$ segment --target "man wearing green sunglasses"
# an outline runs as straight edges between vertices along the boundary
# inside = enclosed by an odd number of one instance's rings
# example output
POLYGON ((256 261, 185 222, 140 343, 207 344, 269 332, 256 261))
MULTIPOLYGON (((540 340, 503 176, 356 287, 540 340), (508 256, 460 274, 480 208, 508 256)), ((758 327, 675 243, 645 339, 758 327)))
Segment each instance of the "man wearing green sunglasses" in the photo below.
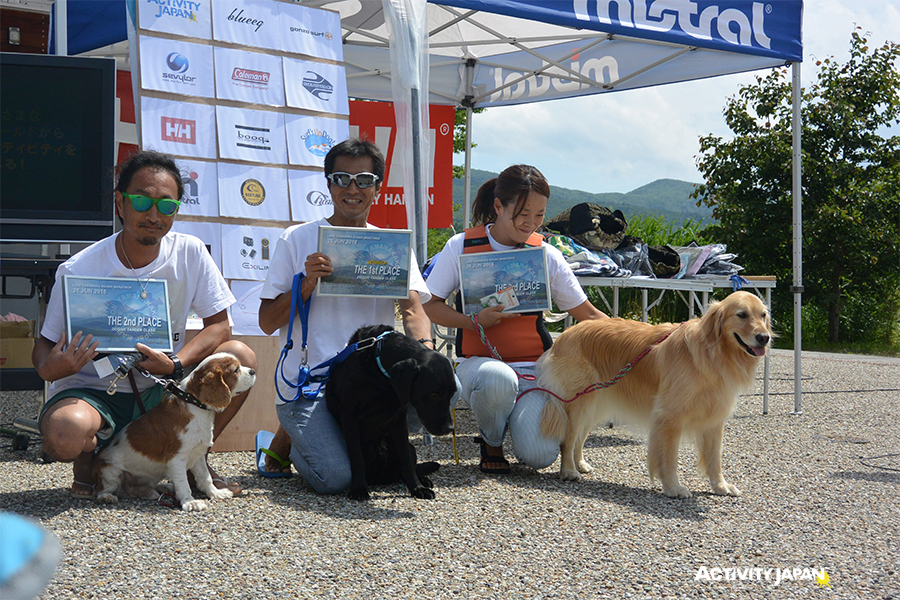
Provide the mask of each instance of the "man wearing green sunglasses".
MULTIPOLYGON (((140 298, 145 299, 148 279, 166 280, 174 353, 168 354, 137 343, 135 348, 146 357, 137 366, 160 378, 182 379, 185 372, 215 352, 231 352, 246 366, 256 369, 256 355, 244 343, 232 340, 226 309, 236 301, 202 241, 193 236, 171 231, 184 189, 179 167, 169 155, 144 150, 117 167, 115 204, 121 231, 82 250, 59 267, 39 339, 35 343, 32 360, 40 376, 51 383, 49 397, 39 418, 45 452, 57 460, 73 463, 74 482, 69 493, 74 497, 91 498, 95 494, 91 468, 96 449, 107 445, 130 422, 162 401, 164 387, 138 374, 131 385, 128 379, 119 382, 118 394, 106 394, 113 376, 100 378, 91 362, 97 355, 97 342, 78 331, 67 341, 61 286, 63 275, 129 278, 141 287, 140 298), (187 318, 194 312, 203 319, 203 328, 189 341, 185 341, 187 318)), ((229 406, 215 417, 214 437, 218 436, 248 397, 246 392, 233 398, 229 406)), ((241 487, 218 476, 210 467, 215 486, 240 494, 241 487)))

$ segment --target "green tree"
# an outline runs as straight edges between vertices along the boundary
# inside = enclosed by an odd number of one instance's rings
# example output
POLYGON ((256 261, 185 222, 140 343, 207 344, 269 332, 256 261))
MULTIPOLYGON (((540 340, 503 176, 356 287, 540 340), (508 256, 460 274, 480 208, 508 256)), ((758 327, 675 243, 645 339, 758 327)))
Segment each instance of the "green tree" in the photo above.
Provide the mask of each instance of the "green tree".
MULTIPOLYGON (((883 137, 885 129, 900 122, 900 73, 897 69, 900 45, 891 41, 872 51, 858 29, 851 36, 850 61, 842 65, 832 57, 814 63, 819 70, 816 82, 802 92, 801 110, 802 130, 803 258, 804 309, 823 310, 827 313, 827 337, 830 342, 876 339, 889 343, 895 329, 900 292, 900 136, 883 137)), ((692 195, 713 209, 715 236, 737 252, 748 273, 775 274, 780 282, 775 309, 783 330, 788 323, 792 305, 788 282, 792 281, 791 86, 787 68, 779 68, 742 89, 728 101, 723 112, 734 139, 727 140, 711 135, 701 138, 697 164, 706 181, 692 195)))
MULTIPOLYGON (((466 123, 466 109, 457 109, 455 113, 454 133, 453 144, 453 154, 463 153, 465 149, 466 123)), ((453 178, 461 179, 465 177, 464 167, 453 165, 453 178)), ((480 114, 486 110, 482 108, 472 110, 473 114, 480 114)), ((472 147, 477 147, 473 142, 472 147)))

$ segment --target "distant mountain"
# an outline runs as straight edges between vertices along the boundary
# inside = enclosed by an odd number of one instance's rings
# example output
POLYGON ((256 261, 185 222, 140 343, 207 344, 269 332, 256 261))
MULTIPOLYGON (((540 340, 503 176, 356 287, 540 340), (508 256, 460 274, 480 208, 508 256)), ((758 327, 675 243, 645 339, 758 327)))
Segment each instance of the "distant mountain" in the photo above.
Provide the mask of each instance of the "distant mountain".
MULTIPOLYGON (((662 215, 669 221, 680 224, 688 219, 702 220, 706 223, 711 222, 711 209, 705 206, 698 207, 695 200, 689 198, 696 184, 672 179, 660 179, 627 193, 592 193, 564 188, 551 185, 551 194, 546 213, 548 218, 554 216, 575 205, 584 202, 596 203, 614 210, 619 209, 626 215, 626 220, 630 220, 633 216, 651 216, 662 215)), ((463 219, 464 181, 460 179, 453 179, 453 202, 461 207, 454 214, 454 222, 458 231, 463 219)), ((497 173, 478 170, 472 170, 471 196, 472 200, 482 184, 492 178, 497 177, 497 173)))

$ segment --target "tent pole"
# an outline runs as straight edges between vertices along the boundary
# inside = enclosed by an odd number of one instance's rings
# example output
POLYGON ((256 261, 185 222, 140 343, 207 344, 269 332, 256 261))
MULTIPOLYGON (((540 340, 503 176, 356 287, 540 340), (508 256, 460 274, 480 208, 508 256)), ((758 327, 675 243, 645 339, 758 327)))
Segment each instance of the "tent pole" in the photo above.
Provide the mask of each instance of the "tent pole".
POLYGON ((801 170, 802 166, 801 153, 801 100, 800 63, 795 61, 792 65, 792 188, 793 210, 793 283, 792 288, 794 308, 794 409, 793 414, 802 414, 801 397, 801 361, 802 339, 802 307, 801 298, 803 290, 802 267, 802 188, 801 170))
POLYGON ((420 197, 421 184, 423 177, 421 170, 421 133, 419 125, 420 114, 419 107, 419 89, 412 87, 410 91, 410 98, 412 118, 413 172, 413 179, 415 187, 414 208, 414 224, 412 228, 414 233, 415 250, 421 271, 428 258, 427 253, 427 225, 425 221, 425 214, 424 207, 429 199, 420 197))
POLYGON ((55 5, 55 40, 56 54, 60 56, 64 56, 68 55, 67 18, 67 4, 68 0, 56 0, 55 5))
POLYGON ((472 108, 474 76, 475 59, 468 59, 466 65, 466 85, 467 95, 465 99, 466 113, 465 148, 464 198, 464 216, 463 229, 470 227, 471 219, 471 156, 472 108))

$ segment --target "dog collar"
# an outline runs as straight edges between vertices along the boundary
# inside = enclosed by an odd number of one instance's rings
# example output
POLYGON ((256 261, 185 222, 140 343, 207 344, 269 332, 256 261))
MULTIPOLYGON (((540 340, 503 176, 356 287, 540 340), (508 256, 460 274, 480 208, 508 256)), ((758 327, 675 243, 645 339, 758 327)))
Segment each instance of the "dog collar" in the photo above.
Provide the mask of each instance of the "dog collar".
POLYGON ((362 350, 370 347, 374 345, 375 347, 375 361, 380 371, 390 380, 390 376, 382 364, 380 356, 381 348, 383 340, 388 334, 398 333, 395 331, 387 331, 374 338, 370 338, 357 342, 357 350, 362 350))
POLYGON ((174 380, 170 380, 166 383, 165 390, 179 399, 185 402, 196 406, 205 410, 210 410, 210 407, 207 406, 199 401, 196 397, 185 390, 178 387, 174 380))

